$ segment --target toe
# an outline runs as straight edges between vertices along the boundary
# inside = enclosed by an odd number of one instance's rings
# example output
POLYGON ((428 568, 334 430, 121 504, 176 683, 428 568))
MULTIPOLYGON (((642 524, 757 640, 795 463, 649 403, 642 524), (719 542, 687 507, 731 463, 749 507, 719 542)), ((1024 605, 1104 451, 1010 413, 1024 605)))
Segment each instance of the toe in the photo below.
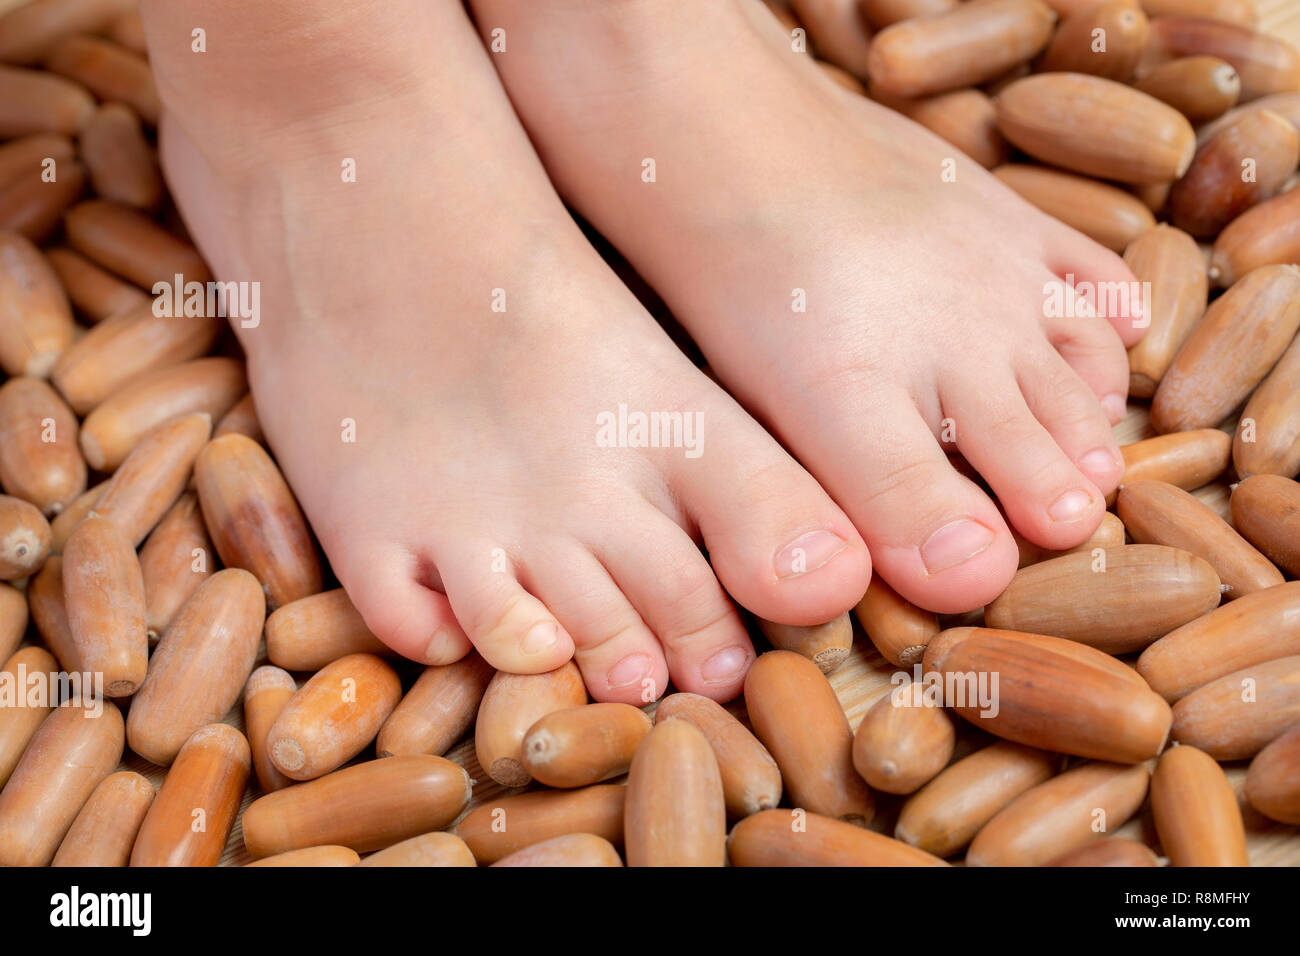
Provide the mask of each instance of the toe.
POLYGON ((572 638, 540 600, 524 588, 517 577, 515 564, 502 545, 483 542, 463 549, 454 557, 438 552, 437 563, 452 608, 473 645, 488 662, 498 669, 521 674, 541 673, 555 669, 571 659, 574 649, 572 638))
MULTIPOLYGON (((371 631, 384 643, 407 658, 429 665, 449 664, 458 660, 471 650, 470 641, 456 619, 446 596, 423 583, 419 559, 408 552, 395 551, 385 554, 371 555, 365 560, 334 565, 341 583, 371 631)), ((355 549, 343 549, 344 554, 355 553, 355 549)))
POLYGON ((1035 359, 1022 364, 1017 374, 1026 402, 1034 415, 1079 470, 1105 495, 1117 488, 1123 474, 1123 460, 1106 415, 1092 390, 1059 356, 1045 348, 1035 359))
POLYGON ((954 469, 931 429, 905 395, 874 401, 871 418, 858 419, 857 432, 862 438, 839 449, 835 480, 829 485, 866 538, 877 573, 909 601, 936 612, 953 613, 965 612, 989 602, 1003 590, 1016 570, 1019 555, 1013 539, 994 503, 975 484, 954 469))
POLYGON ((575 546, 529 570, 528 583, 573 638, 576 659, 592 698, 605 702, 620 702, 640 706, 660 698, 668 684, 668 667, 658 640, 594 555, 575 546))
POLYGON ((851 521, 798 463, 751 422, 715 429, 701 458, 679 462, 672 477, 673 492, 703 537, 714 572, 736 602, 765 620, 794 625, 820 624, 833 619, 856 604, 866 589, 872 570, 867 548, 851 521))
POLYGON ((1149 323, 1146 319, 1141 285, 1120 256, 1073 230, 1062 229, 1047 241, 1048 266, 1058 279, 1075 288, 1084 299, 1095 304, 1095 312, 1111 326, 1125 348, 1134 345, 1142 338, 1149 323))
POLYGON ((1111 424, 1121 421, 1127 413, 1127 395, 1130 373, 1126 350, 1111 326, 1099 317, 1077 316, 1045 319, 1044 328, 1048 340, 1060 356, 1094 394, 1111 424))
POLYGON ((1095 530, 1105 509, 1104 496, 1094 483, 1084 476, 1033 414, 1020 391, 1004 372, 947 382, 940 391, 944 408, 962 411, 954 415, 959 450, 989 483, 1016 529, 1035 544, 1055 551, 1077 546, 1095 530))
POLYGON ((677 524, 663 514, 655 513, 644 520, 629 523, 616 534, 591 544, 598 558, 662 644, 672 682, 678 690, 700 694, 719 701, 731 700, 741 692, 746 674, 755 654, 745 627, 700 550, 677 524))

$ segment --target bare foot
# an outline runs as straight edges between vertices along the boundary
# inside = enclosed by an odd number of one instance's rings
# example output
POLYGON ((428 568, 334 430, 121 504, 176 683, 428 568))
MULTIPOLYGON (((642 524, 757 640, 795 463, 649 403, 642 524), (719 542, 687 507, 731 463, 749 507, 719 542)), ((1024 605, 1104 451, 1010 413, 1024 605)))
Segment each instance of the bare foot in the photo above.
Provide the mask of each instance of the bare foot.
POLYGON ((735 609, 696 542, 703 539, 719 577, 736 598, 766 618, 808 624, 840 614, 862 594, 869 576, 868 552, 852 525, 806 472, 727 395, 689 362, 594 253, 554 193, 460 4, 405 0, 341 4, 320 0, 283 7, 257 0, 185 3, 145 0, 145 22, 166 113, 161 134, 165 169, 191 231, 220 278, 261 281, 263 320, 240 334, 265 432, 342 583, 376 635, 407 656, 430 663, 455 660, 473 644, 496 667, 519 672, 549 671, 575 654, 595 698, 639 702, 668 684, 723 700, 737 694, 754 653, 735 609), (669 447, 640 447, 636 414, 677 413, 669 447), (191 30, 205 28, 207 53, 191 52, 191 30))
POLYGON ((1075 295, 1074 282, 1133 282, 1120 258, 1020 201, 976 164, 920 127, 826 79, 755 0, 684 4, 669 0, 539 1, 473 0, 481 34, 504 28, 508 50, 492 58, 559 191, 627 255, 692 334, 725 384, 804 464, 844 509, 868 543, 876 570, 911 601, 942 612, 971 610, 998 595, 1017 568, 1017 548, 999 509, 981 489, 953 468, 944 452, 958 449, 988 482, 1015 528, 1039 546, 1060 549, 1079 544, 1095 529, 1124 468, 1109 426, 1122 417, 1129 376, 1124 348, 1142 335, 1132 315, 1048 317, 1050 289, 1075 295))

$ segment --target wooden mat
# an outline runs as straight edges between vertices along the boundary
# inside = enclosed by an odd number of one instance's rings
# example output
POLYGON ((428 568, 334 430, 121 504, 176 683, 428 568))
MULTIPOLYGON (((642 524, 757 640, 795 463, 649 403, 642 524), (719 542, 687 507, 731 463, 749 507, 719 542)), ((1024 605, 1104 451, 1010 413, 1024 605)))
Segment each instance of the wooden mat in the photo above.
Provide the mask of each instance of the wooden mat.
POLYGON ((1292 43, 1300 44, 1300 0, 1255 0, 1260 22, 1260 29, 1288 39, 1292 43))

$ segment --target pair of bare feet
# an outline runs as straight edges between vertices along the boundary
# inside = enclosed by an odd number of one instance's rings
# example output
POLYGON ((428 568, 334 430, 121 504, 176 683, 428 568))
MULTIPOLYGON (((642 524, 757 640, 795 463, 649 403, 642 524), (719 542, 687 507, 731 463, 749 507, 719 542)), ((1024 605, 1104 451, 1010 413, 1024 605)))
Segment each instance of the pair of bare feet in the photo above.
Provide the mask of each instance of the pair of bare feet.
POLYGON ((262 282, 263 323, 241 333, 262 425, 340 580, 376 634, 402 653, 429 664, 454 661, 473 645, 498 669, 541 673, 575 655, 594 698, 635 702, 668 684, 723 700, 738 694, 754 651, 732 600, 773 622, 818 624, 854 605, 874 570, 911 601, 943 613, 974 609, 997 595, 1014 573, 1018 554, 1007 523, 1041 547, 1070 548, 1094 531, 1123 466, 1109 426, 1123 414, 1133 322, 1045 317, 1045 289, 1063 280, 1131 282, 1121 259, 1036 211, 922 128, 827 81, 757 0, 473 0, 474 25, 457 0, 295 1, 144 0, 151 56, 166 109, 161 142, 167 175, 194 237, 220 277, 262 282), (697 341, 725 389, 693 366, 591 247, 562 204, 561 195, 620 249, 697 341), (678 413, 685 428, 663 447, 643 447, 637 414, 678 413), (951 465, 946 451, 960 451, 1006 508, 951 465), (193 51, 193 29, 206 31, 206 53, 193 51), (355 421, 356 442, 341 441, 343 420, 355 421))

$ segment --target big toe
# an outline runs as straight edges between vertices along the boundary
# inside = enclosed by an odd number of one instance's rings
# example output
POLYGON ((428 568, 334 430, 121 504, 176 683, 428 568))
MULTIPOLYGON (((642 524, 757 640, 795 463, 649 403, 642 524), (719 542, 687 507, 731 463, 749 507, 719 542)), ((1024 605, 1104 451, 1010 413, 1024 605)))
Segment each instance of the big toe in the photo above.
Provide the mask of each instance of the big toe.
POLYGON ((1016 570, 1019 555, 1013 538, 992 500, 975 484, 954 469, 934 433, 909 398, 903 393, 865 397, 862 410, 846 404, 836 432, 861 436, 859 441, 821 450, 818 472, 865 536, 877 572, 906 599, 925 608, 944 613, 965 612, 989 602, 1003 590, 1016 570))
POLYGON ((707 450, 698 459, 680 461, 672 472, 673 489, 690 519, 700 528, 714 571, 733 599, 765 620, 794 625, 813 625, 832 620, 858 603, 871 577, 871 562, 867 547, 852 522, 809 474, 754 423, 737 421, 724 429, 714 429, 707 450))

